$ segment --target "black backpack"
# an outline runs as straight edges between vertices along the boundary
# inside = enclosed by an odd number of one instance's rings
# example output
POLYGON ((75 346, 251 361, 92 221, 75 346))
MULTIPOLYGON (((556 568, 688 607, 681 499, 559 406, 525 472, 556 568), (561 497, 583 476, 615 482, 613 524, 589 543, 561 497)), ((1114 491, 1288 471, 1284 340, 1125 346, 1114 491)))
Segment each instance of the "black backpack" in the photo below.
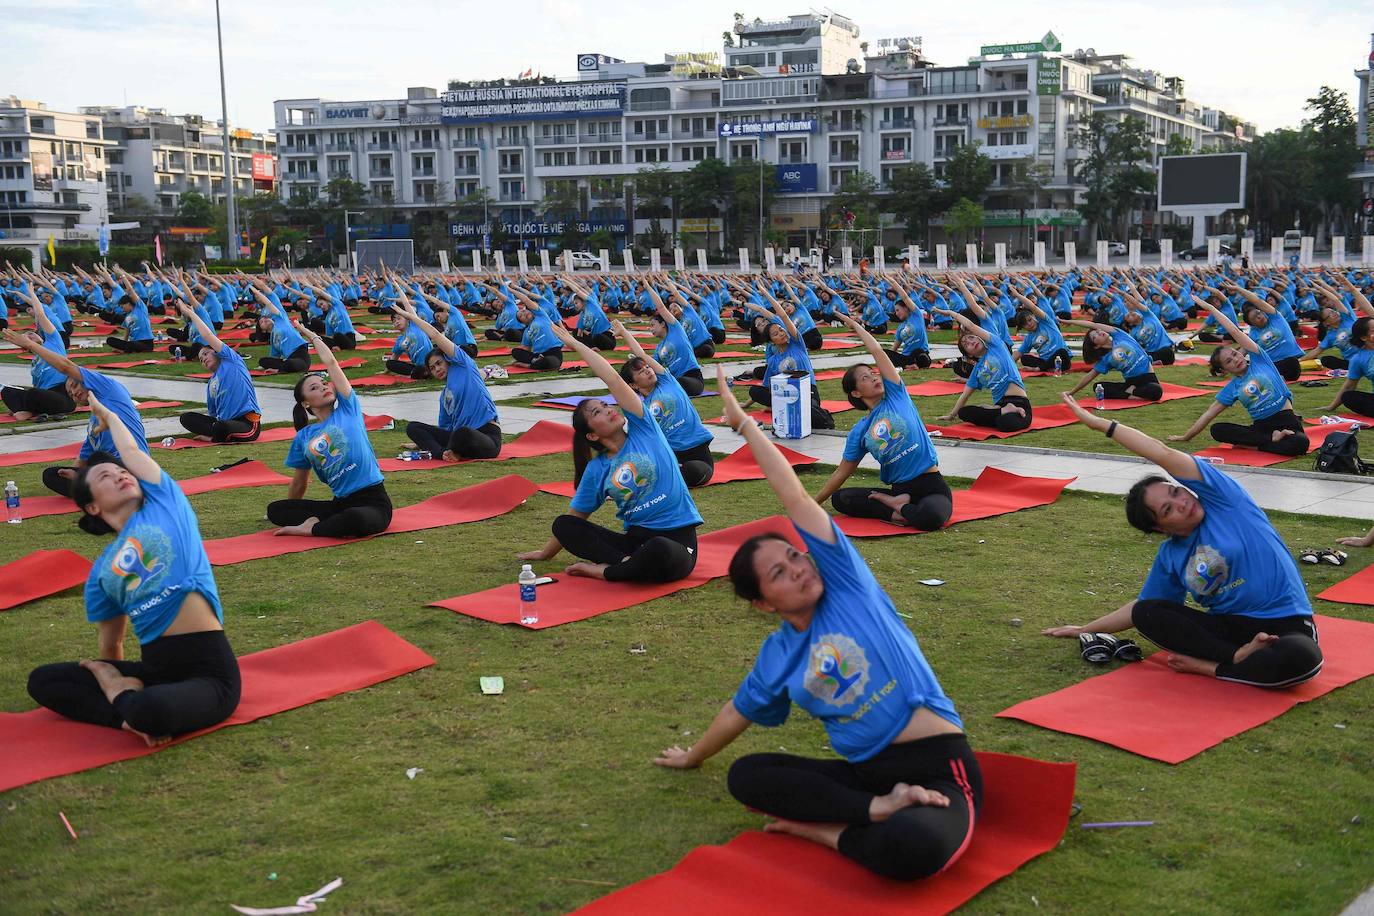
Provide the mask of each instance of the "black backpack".
POLYGON ((1367 474, 1370 468, 1359 457, 1357 436, 1355 430, 1331 433, 1316 453, 1314 466, 1316 471, 1330 473, 1357 474, 1367 474))

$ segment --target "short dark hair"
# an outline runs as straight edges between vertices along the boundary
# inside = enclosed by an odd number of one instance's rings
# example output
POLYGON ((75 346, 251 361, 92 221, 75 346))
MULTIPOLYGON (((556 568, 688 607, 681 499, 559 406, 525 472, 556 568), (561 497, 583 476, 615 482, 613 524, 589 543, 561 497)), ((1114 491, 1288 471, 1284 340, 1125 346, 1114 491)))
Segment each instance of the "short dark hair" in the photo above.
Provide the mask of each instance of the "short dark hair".
POLYGON ((732 557, 728 570, 728 575, 736 595, 744 600, 753 601, 761 598, 759 577, 754 567, 754 557, 759 548, 766 542, 772 540, 781 541, 790 545, 789 541, 778 533, 764 533, 752 537, 743 542, 732 557))
POLYGON ((1148 488, 1157 483, 1168 483, 1168 479, 1162 475, 1152 474, 1136 482, 1129 491, 1125 499, 1125 507, 1127 520, 1133 527, 1145 533, 1155 533, 1158 529, 1156 515, 1145 505, 1145 493, 1148 488))
POLYGON ((625 382, 633 387, 635 374, 647 362, 642 358, 638 356, 632 356, 623 363, 620 368, 619 373, 621 377, 625 382))
POLYGON ((87 533, 99 535, 113 533, 114 529, 103 520, 86 512, 84 508, 94 500, 89 481, 89 474, 96 466, 104 464, 114 464, 122 468, 124 465, 118 457, 111 453, 97 450, 90 455, 85 466, 79 469, 71 485, 70 491, 72 498, 82 515, 77 526, 87 533))
POLYGON ((1356 319, 1352 324, 1349 336, 1349 340, 1354 344, 1363 347, 1366 343, 1369 337, 1374 320, 1366 316, 1356 319))

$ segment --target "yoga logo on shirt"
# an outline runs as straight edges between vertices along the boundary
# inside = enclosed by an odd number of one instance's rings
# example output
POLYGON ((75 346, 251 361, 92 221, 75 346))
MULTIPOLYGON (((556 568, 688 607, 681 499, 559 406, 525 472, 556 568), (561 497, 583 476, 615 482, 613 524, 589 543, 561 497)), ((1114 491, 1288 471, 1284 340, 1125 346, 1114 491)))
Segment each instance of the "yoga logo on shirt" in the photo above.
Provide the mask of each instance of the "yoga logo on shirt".
POLYGON ((1190 592, 1200 598, 1216 595, 1229 576, 1229 566, 1225 558, 1216 549, 1206 545, 1200 545, 1189 559, 1185 575, 1185 585, 1190 592))
POLYGON ((343 450, 346 440, 341 430, 327 430, 310 440, 307 446, 307 451, 313 460, 317 462, 321 469, 328 469, 330 465, 342 458, 343 450), (336 443, 333 438, 337 435, 340 440, 336 443))
POLYGON ((1263 379, 1255 375, 1247 379, 1241 386, 1240 396, 1248 403, 1259 403, 1272 393, 1263 379))
POLYGON ((612 495, 616 502, 624 506, 632 499, 637 490, 651 487, 656 479, 652 462, 645 455, 632 455, 621 461, 610 474, 610 482, 613 488, 612 495))
POLYGON ((673 344, 665 341, 659 347, 655 355, 656 360, 666 366, 671 364, 675 359, 675 348, 673 344))
POLYGON ((1127 366, 1132 357, 1131 351, 1123 345, 1113 348, 1111 356, 1112 363, 1118 367, 1123 367, 1127 366))
POLYGON ((673 408, 672 403, 658 398, 654 398, 648 402, 648 408, 650 416, 657 422, 661 424, 670 419, 673 415, 673 408))
POLYGON ((208 384, 208 397, 212 399, 218 397, 220 386, 220 380, 217 374, 211 378, 208 384))
POLYGON ((779 362, 777 371, 781 373, 788 373, 798 371, 798 364, 796 358, 792 356, 785 356, 779 362))
POLYGON ((451 413, 455 410, 457 403, 456 395, 450 388, 445 388, 441 396, 441 412, 446 414, 451 413))
POLYGON ((156 588, 167 573, 170 564, 163 558, 171 556, 170 540, 158 529, 148 525, 139 525, 113 550, 108 568, 110 589, 106 593, 116 594, 127 600, 133 600, 141 590, 156 588))
POLYGON ((880 417, 874 420, 870 427, 868 435, 870 449, 877 453, 884 453, 889 446, 897 443, 905 438, 904 425, 898 418, 880 417))
POLYGON ((819 700, 835 706, 846 706, 863 696, 869 677, 869 664, 863 649, 851 638, 842 634, 823 634, 811 645, 810 662, 803 681, 804 688, 819 700))

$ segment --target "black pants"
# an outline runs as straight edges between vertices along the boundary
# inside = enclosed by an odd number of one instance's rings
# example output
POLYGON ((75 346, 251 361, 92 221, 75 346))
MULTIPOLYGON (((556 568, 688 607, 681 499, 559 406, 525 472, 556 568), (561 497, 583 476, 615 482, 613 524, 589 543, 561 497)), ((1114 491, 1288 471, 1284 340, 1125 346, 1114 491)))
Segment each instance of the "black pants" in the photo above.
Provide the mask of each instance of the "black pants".
POLYGON ((1028 398, 1020 396, 1006 396, 992 407, 966 406, 959 410, 958 415, 960 420, 979 426, 997 429, 1002 432, 1013 432, 1029 428, 1032 422, 1033 408, 1028 398), (1024 415, 1013 412, 1002 412, 1001 408, 1009 404, 1017 406, 1024 410, 1024 415))
POLYGON ((170 328, 165 332, 170 339, 181 341, 185 341, 189 339, 191 327, 189 324, 187 326, 179 328, 170 328))
MULTIPOLYGON (((1047 357, 1043 357, 1028 353, 1021 356, 1021 363, 1026 368, 1039 371, 1051 371, 1070 372, 1073 362, 1072 354, 1066 348, 1061 348, 1047 357)), ((967 378, 967 375, 961 376, 967 378)))
POLYGON ((258 362, 259 368, 276 370, 282 372, 294 372, 299 373, 307 371, 310 365, 308 344, 302 344, 286 357, 282 358, 267 356, 259 358, 258 362))
POLYGON ((688 488, 694 488, 706 485, 713 478, 715 460, 710 448, 710 440, 697 446, 674 452, 681 473, 688 488))
POLYGON ((406 436, 422 450, 428 451, 436 458, 440 458, 445 451, 452 451, 458 458, 489 459, 499 456, 502 444, 502 434, 499 424, 493 421, 479 428, 459 427, 449 431, 437 426, 416 422, 407 423, 406 436))
POLYGON ((817 351, 821 350, 824 342, 823 335, 819 328, 813 327, 802 333, 802 338, 806 348, 810 351, 817 351))
POLYGON ((65 477, 59 472, 66 470, 77 471, 77 467, 67 466, 54 466, 43 469, 41 476, 42 482, 47 488, 60 495, 71 498, 71 479, 65 477))
POLYGON ((1165 600, 1138 600, 1133 607, 1132 624, 1142 635, 1165 650, 1217 663, 1217 679, 1270 688, 1289 687, 1311 679, 1320 672, 1323 661, 1313 617, 1304 616, 1264 619, 1235 614, 1215 615, 1197 611, 1179 603, 1165 600), (1261 632, 1280 637, 1277 641, 1254 652, 1237 664, 1232 661, 1236 650, 1251 641, 1261 632))
POLYGON ((887 321, 877 325, 869 325, 865 324, 865 328, 874 336, 880 336, 885 334, 888 332, 889 324, 887 321))
POLYGON ((1320 362, 1323 367, 1333 370, 1347 370, 1349 367, 1349 361, 1338 356, 1326 355, 1320 357, 1320 362))
POLYGON ((1274 360, 1275 366, 1284 380, 1290 382, 1298 380, 1302 374, 1301 361, 1301 357, 1294 356, 1279 360, 1274 360))
POLYGON ((387 358, 384 362, 385 369, 389 372, 418 380, 428 378, 429 372, 424 364, 415 364, 408 361, 387 358))
POLYGON ((1209 343, 1220 343, 1229 340, 1228 337, 1214 331, 1200 331, 1197 336, 1198 341, 1209 343))
POLYGON ((203 413, 187 412, 180 415, 179 419, 183 427, 195 435, 209 437, 213 442, 228 443, 249 442, 257 440, 260 433, 260 417, 250 414, 224 420, 219 420, 203 413))
POLYGON ((123 338, 111 336, 106 339, 107 346, 118 351, 127 353, 134 352, 151 352, 155 346, 152 338, 141 340, 128 340, 123 338))
POLYGON ((35 668, 28 677, 28 693, 37 703, 69 719, 119 729, 125 724, 152 737, 174 736, 213 726, 227 719, 239 705, 240 679, 237 661, 223 630, 164 636, 141 647, 140 661, 110 661, 123 675, 143 681, 144 689, 121 692, 111 704, 93 674, 76 663, 56 663, 35 668))
MULTIPOLYGON (((821 407, 821 400, 817 386, 813 384, 811 390, 811 419, 813 429, 835 429, 834 418, 830 412, 821 407)), ((766 407, 772 407, 771 387, 766 385, 751 385, 748 390, 751 400, 766 407)))
POLYGON ((1172 344, 1149 353, 1152 361, 1160 363, 1164 365, 1173 365, 1176 359, 1176 352, 1172 344))
POLYGON ((725 342, 727 334, 725 328, 713 328, 708 329, 712 340, 715 344, 719 345, 725 342))
POLYGON ((677 581, 691 574, 697 562, 697 532, 693 526, 669 530, 655 530, 634 526, 622 533, 612 531, 572 515, 562 515, 553 520, 552 535, 571 553, 590 562, 608 564, 604 574, 607 581, 627 581, 660 583, 677 581))
POLYGON ((689 397, 699 396, 705 389, 705 381, 701 369, 689 369, 681 375, 675 378, 689 397))
POLYGON ((383 483, 378 483, 355 492, 345 497, 328 500, 285 499, 272 502, 267 507, 268 518, 276 526, 291 526, 300 524, 312 516, 319 519, 310 533, 317 537, 346 538, 363 537, 380 533, 390 525, 393 512, 392 505, 383 483))
POLYGON ((805 822, 847 824, 838 840, 839 853, 876 873, 900 881, 932 877, 959 858, 969 845, 982 804, 983 786, 978 762, 963 734, 948 734, 890 745, 868 760, 856 764, 840 759, 820 760, 779 753, 751 754, 738 759, 728 773, 728 789, 739 802, 779 818, 805 822), (914 805, 900 810, 883 822, 873 823, 868 818, 873 797, 889 793, 898 782, 938 791, 950 799, 948 807, 914 805))
POLYGON ((1122 383, 1108 382, 1099 382, 1105 393, 1107 399, 1123 399, 1132 398, 1149 401, 1158 401, 1164 395, 1158 377, 1152 372, 1124 378, 1122 383))
POLYGON ((961 378, 968 379, 971 375, 975 363, 965 358, 961 357, 956 359, 950 367, 955 374, 961 378))
POLYGON ((706 340, 694 347, 693 351, 695 356, 699 359, 708 359, 713 357, 715 353, 715 347, 714 342, 710 340, 706 340))
POLYGON ((1307 453, 1310 443, 1301 421, 1292 410, 1284 410, 1248 425, 1220 422, 1211 425, 1209 432, 1216 441, 1272 453, 1296 457, 1307 453), (1274 441, 1273 432, 1284 429, 1292 430, 1293 434, 1274 441))
POLYGON ((1352 389, 1341 395, 1341 403, 1352 411, 1367 417, 1374 417, 1374 394, 1364 392, 1352 389))
POLYGON ((894 349, 885 349, 884 351, 895 366, 899 368, 903 368, 914 365, 921 369, 930 368, 931 362, 928 350, 920 349, 913 351, 910 355, 905 355, 894 349))
POLYGON ((924 531, 938 530, 952 517, 952 492, 941 474, 936 471, 921 474, 909 480, 894 483, 888 489, 860 487, 843 488, 832 494, 831 503, 836 511, 848 516, 890 521, 893 513, 892 509, 872 497, 874 493, 896 496, 905 494, 910 496, 910 500, 900 511, 905 525, 924 531))
POLYGON ((518 342, 523 338, 523 333, 519 330, 507 330, 503 331, 492 328, 484 330, 484 335, 487 340, 495 341, 518 342))
POLYGON ((356 332, 341 332, 330 335, 326 335, 324 339, 332 348, 343 350, 354 350, 357 346, 356 332))
POLYGON ((580 342, 587 346, 604 351, 614 350, 616 345, 616 337, 612 331, 607 331, 597 334, 579 333, 575 335, 580 342))
POLYGON ((26 412, 42 415, 68 414, 74 411, 76 405, 67 392, 64 384, 48 388, 29 388, 9 386, 0 389, 0 398, 11 413, 26 412))
POLYGON ((525 365, 532 369, 540 371, 560 369, 564 360, 564 354, 561 348, 535 352, 523 347, 516 347, 511 350, 511 355, 514 362, 525 365))
POLYGON ((1186 330, 1189 319, 1186 314, 1178 318, 1171 321, 1162 322, 1167 330, 1186 330))
POLYGON ((197 358, 200 352, 206 345, 197 341, 191 343, 184 343, 174 344, 169 347, 169 353, 175 358, 184 359, 188 360, 197 358))

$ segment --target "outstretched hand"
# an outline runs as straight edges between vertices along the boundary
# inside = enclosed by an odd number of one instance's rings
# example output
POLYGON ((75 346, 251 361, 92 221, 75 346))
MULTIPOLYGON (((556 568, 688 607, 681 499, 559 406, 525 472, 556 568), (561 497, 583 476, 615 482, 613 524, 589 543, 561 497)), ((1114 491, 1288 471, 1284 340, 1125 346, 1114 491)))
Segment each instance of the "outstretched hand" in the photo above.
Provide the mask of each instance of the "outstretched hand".
POLYGON ((654 758, 653 763, 666 768, 691 769, 700 765, 691 758, 690 748, 684 749, 678 746, 673 746, 662 751, 658 757, 654 758))
POLYGON ((1041 631, 1042 635, 1050 637, 1063 638, 1074 638, 1081 634, 1089 631, 1085 627, 1073 625, 1062 625, 1060 626, 1046 628, 1041 631))
POLYGON ((716 369, 718 388, 724 410, 724 418, 728 426, 733 430, 739 430, 743 422, 749 418, 747 414, 739 403, 727 381, 725 369, 718 363, 716 369))

